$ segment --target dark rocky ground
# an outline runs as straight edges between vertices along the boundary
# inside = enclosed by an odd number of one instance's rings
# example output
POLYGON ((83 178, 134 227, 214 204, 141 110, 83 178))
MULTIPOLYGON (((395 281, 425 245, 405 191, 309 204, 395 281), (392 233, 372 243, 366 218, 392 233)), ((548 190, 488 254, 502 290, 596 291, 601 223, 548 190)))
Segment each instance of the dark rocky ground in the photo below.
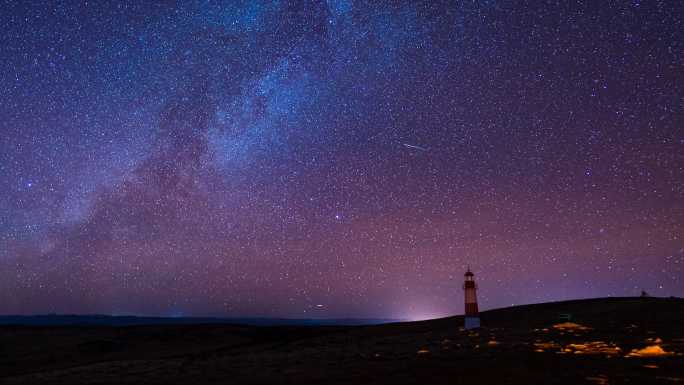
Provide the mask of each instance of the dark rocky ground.
POLYGON ((406 323, 369 326, 301 326, 263 327, 220 325, 93 327, 58 326, 54 327, 0 326, 0 384, 326 384, 672 384, 684 384, 684 300, 655 298, 610 298, 529 305, 489 311, 482 314, 483 328, 477 332, 467 332, 459 329, 463 321, 461 317, 406 323), (572 313, 572 322, 587 328, 558 328, 560 313, 572 313), (632 352, 646 348, 642 353, 632 352))

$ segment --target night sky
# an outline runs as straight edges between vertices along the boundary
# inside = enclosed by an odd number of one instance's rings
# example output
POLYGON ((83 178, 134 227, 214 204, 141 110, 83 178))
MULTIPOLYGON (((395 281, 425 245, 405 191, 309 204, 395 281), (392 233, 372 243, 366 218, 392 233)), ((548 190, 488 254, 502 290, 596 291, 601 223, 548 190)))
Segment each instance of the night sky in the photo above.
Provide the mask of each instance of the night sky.
POLYGON ((0 4, 0 314, 87 313, 177 316, 386 317, 417 319, 463 313, 462 276, 469 264, 475 275, 481 309, 582 297, 639 295, 642 289, 655 296, 684 296, 684 58, 682 54, 684 1, 540 2, 501 1, 364 3, 347 0, 315 2, 160 1, 7 1, 0 4))

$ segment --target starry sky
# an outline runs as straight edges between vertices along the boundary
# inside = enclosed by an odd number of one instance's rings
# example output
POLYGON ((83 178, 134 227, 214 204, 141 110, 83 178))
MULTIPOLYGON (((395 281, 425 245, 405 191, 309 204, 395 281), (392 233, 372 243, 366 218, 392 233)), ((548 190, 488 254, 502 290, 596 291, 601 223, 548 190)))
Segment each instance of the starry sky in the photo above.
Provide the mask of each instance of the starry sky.
POLYGON ((4 1, 0 6, 0 314, 87 313, 177 316, 251 316, 304 318, 369 317, 419 319, 463 313, 462 278, 468 264, 475 273, 481 309, 572 298, 639 295, 642 289, 656 296, 684 296, 684 68, 681 1, 623 1, 609 2, 431 1, 361 2, 348 0, 252 2, 246 1, 4 1))

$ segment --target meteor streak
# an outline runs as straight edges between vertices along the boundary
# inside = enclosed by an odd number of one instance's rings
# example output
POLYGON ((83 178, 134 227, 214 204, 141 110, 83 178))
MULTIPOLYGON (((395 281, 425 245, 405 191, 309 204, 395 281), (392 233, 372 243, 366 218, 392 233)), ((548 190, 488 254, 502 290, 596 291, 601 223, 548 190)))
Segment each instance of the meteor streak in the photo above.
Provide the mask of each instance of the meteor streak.
POLYGON ((428 149, 427 148, 416 145, 406 144, 408 143, 403 143, 403 147, 404 146, 408 148, 414 149, 422 151, 428 151, 428 149))

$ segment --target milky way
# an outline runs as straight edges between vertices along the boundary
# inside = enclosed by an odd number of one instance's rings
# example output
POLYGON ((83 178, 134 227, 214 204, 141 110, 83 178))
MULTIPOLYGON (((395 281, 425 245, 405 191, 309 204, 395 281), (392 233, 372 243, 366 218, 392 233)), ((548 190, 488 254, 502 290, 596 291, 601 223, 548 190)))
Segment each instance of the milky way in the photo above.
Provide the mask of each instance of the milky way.
POLYGON ((467 265, 476 273, 481 308, 582 297, 638 295, 642 289, 659 296, 684 295, 684 172, 682 2, 606 2, 525 4, 515 1, 365 3, 339 0, 324 2, 149 1, 141 2, 0 2, 0 80, 0 312, 311 317, 395 317, 413 319, 463 313, 462 280, 467 265))

